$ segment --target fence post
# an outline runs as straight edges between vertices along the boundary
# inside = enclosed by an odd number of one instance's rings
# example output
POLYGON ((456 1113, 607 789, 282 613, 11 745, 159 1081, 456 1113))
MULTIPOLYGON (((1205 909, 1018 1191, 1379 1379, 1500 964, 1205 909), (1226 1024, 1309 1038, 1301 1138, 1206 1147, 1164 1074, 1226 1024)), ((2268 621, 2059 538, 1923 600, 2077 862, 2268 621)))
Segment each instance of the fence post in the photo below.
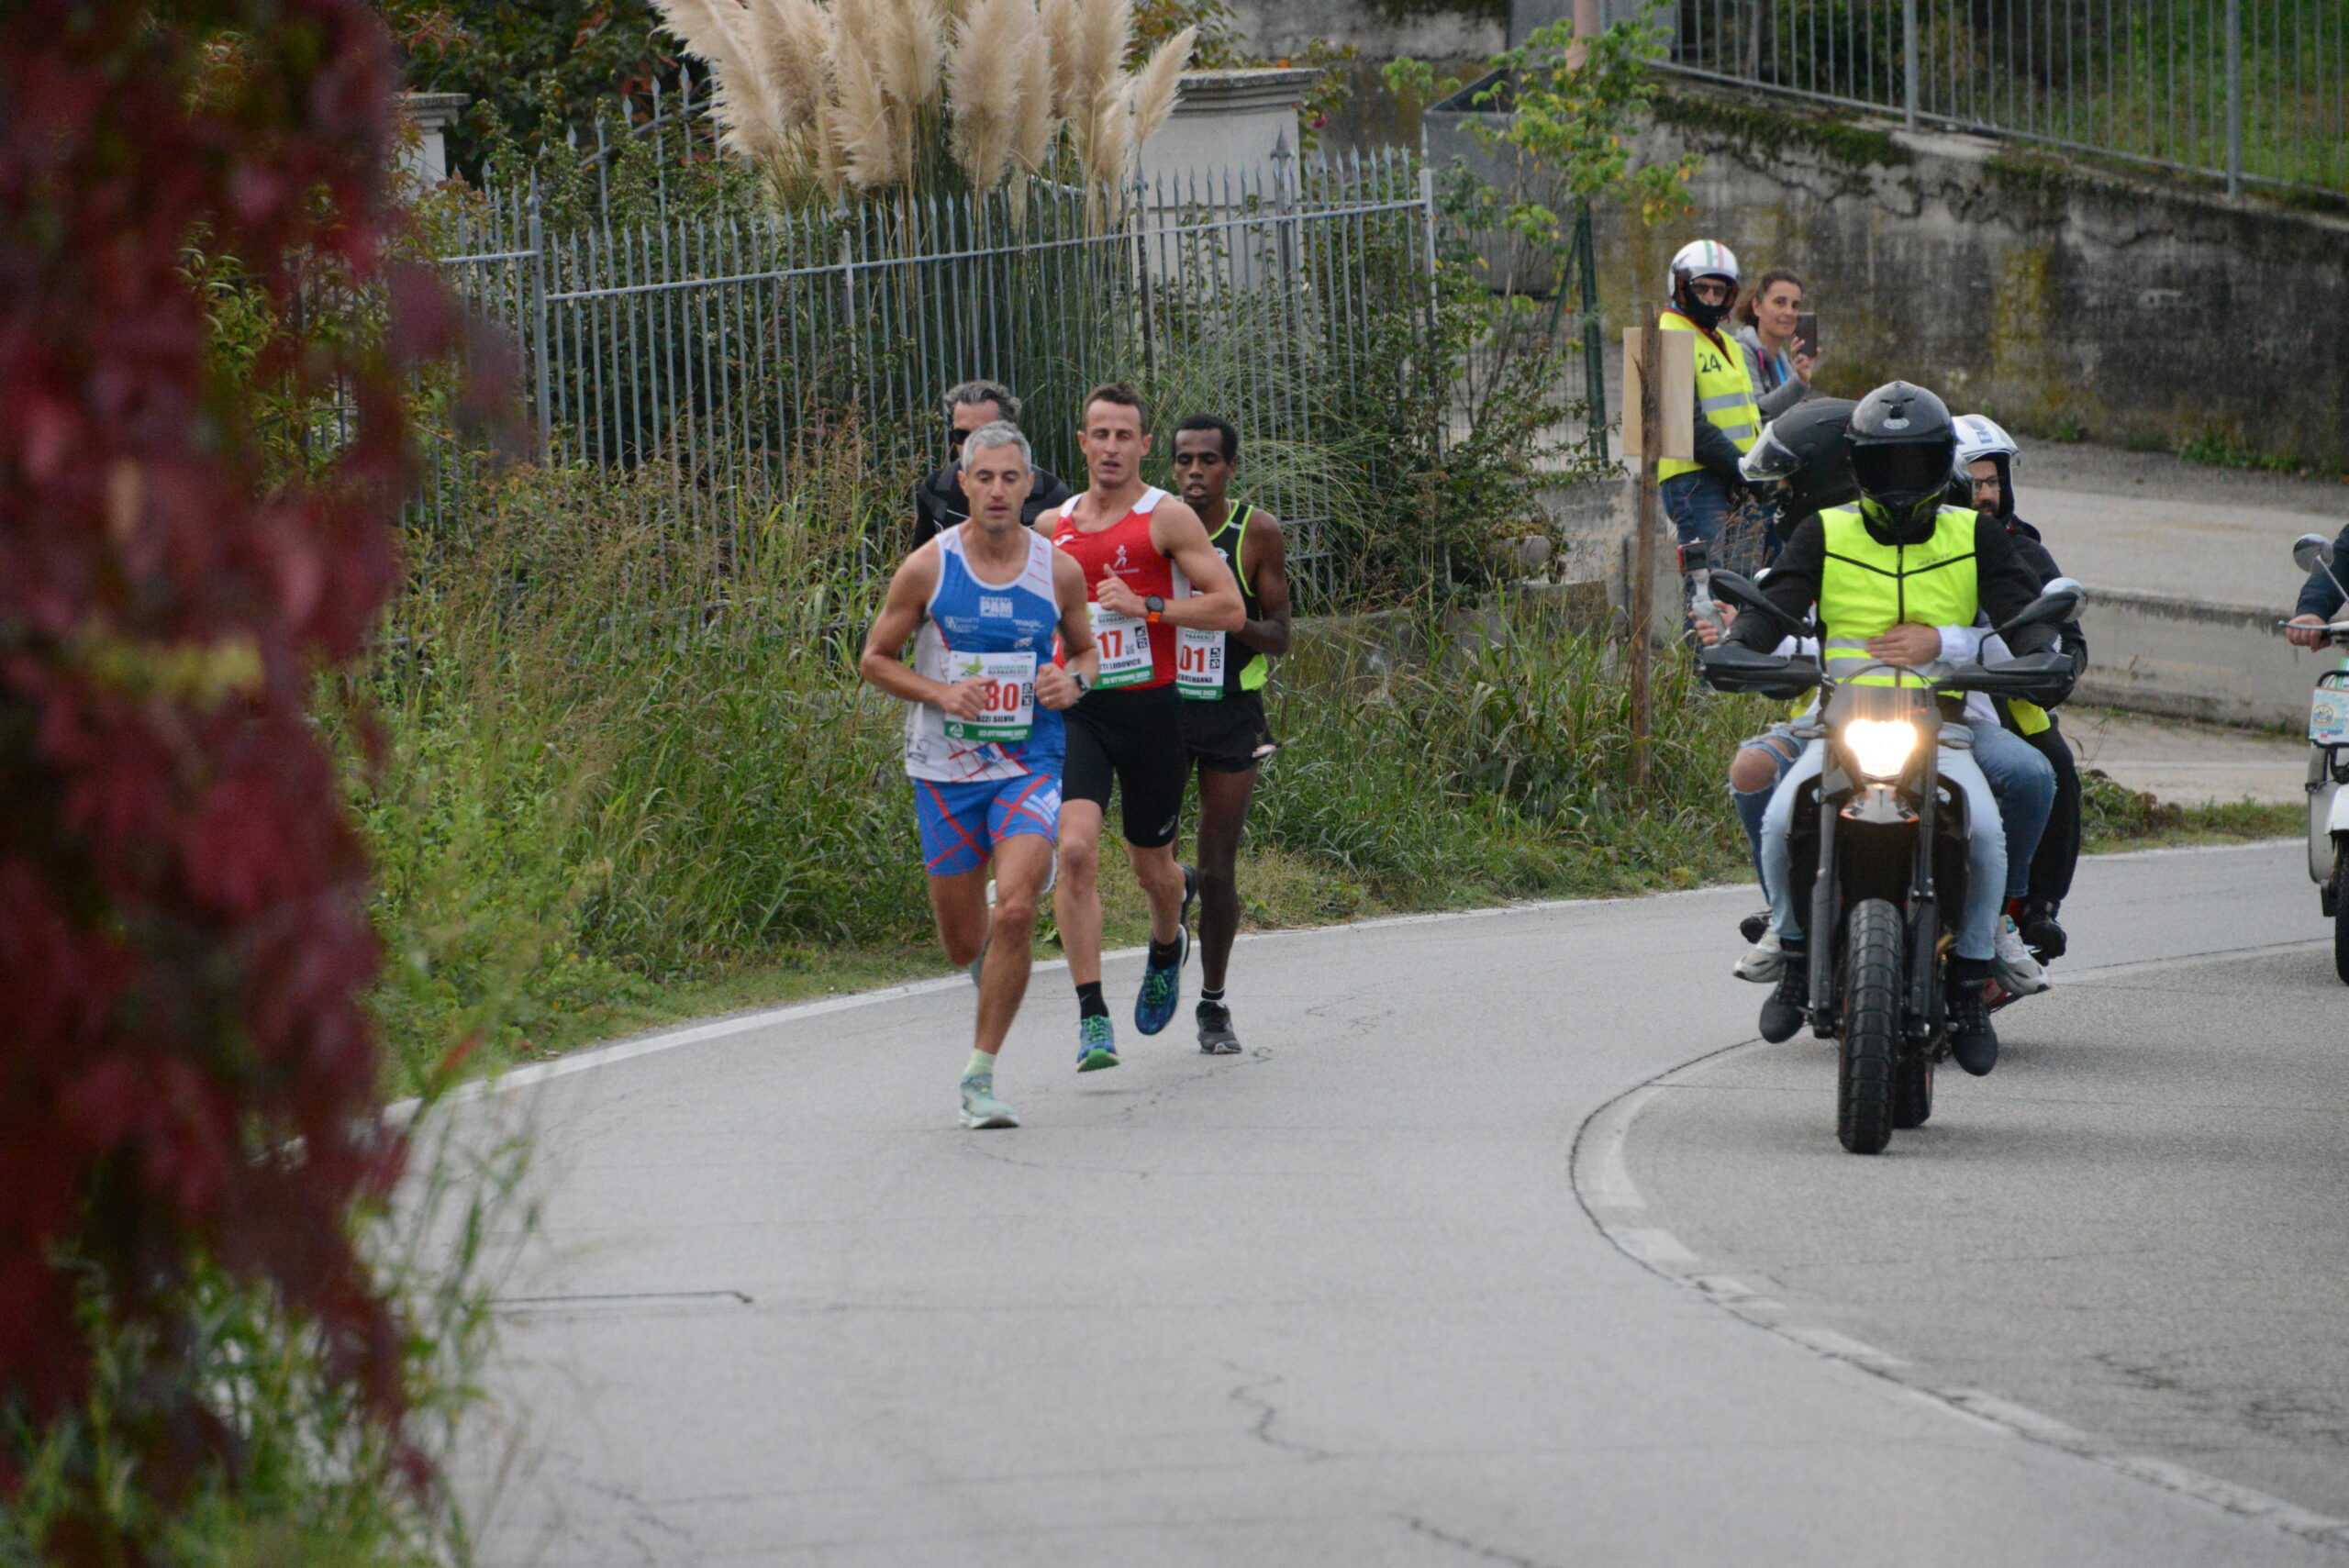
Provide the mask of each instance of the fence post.
POLYGON ((527 231, 532 261, 529 355, 532 365, 540 463, 551 466, 552 410, 551 405, 551 384, 547 257, 542 217, 542 204, 538 177, 533 172, 529 200, 527 231))
POLYGON ((2241 8, 2239 0, 2226 0, 2224 17, 2225 37, 2226 191, 2231 197, 2240 195, 2243 172, 2241 8))
POLYGON ((1659 451, 1662 437, 1661 399, 1662 353, 1660 311, 1639 303, 1634 308, 1640 327, 1640 398, 1638 415, 1642 438, 1630 594, 1628 659, 1632 787, 1645 789, 1650 774, 1652 625, 1656 534, 1659 524, 1659 451))
POLYGON ((1917 0, 1903 0, 1904 100, 1904 119, 1908 128, 1914 129, 1919 124, 1919 86, 1920 60, 1917 0))
POLYGON ((1580 278, 1580 306, 1583 323, 1586 413, 1586 421, 1593 461, 1603 464, 1606 460, 1608 417, 1605 394, 1605 368, 1597 273, 1598 268, 1592 207, 1586 197, 1577 203, 1575 253, 1580 278))

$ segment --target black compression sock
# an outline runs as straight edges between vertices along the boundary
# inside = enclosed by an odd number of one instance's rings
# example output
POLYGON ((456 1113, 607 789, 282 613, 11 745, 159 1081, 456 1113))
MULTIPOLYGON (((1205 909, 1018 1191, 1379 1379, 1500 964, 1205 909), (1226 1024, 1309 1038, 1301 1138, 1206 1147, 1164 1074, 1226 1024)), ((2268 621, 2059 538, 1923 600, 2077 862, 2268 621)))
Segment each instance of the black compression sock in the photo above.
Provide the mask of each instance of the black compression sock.
POLYGON ((1203 1004, 1222 1004, 1225 1000, 1225 990, 1220 987, 1210 989, 1204 988, 1200 991, 1198 999, 1203 1004))
POLYGON ((1161 943, 1153 940, 1148 945, 1147 963, 1152 967, 1163 968, 1174 966, 1181 955, 1180 938, 1174 941, 1161 943))
POLYGON ((1101 982, 1081 983, 1076 987, 1080 1009, 1080 1018, 1096 1017, 1107 1018, 1108 1014, 1101 982))

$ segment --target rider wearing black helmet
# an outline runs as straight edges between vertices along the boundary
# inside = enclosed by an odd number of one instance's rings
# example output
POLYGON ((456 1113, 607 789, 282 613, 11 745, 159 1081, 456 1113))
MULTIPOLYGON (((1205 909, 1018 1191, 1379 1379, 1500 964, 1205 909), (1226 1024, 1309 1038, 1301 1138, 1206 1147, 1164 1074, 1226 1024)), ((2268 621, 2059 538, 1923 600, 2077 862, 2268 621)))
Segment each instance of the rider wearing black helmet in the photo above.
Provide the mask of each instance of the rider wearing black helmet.
MULTIPOLYGON (((1904 666, 1932 675, 1974 652, 1961 639, 1984 611, 1995 624, 2010 619, 2036 597, 2039 585, 2002 526, 1973 510, 1943 504, 1956 443, 1952 419, 1941 399, 1923 388, 1895 381, 1872 392, 1851 415, 1847 437, 1859 503, 1818 513, 1798 524, 1761 591, 1791 621, 1818 611, 1823 667, 1845 684, 1890 684, 1896 677, 1878 663, 1904 666)), ((1996 973, 2011 989, 2036 989, 2044 983, 2001 914, 2009 837, 2026 867, 2052 796, 2054 780, 2044 758, 1996 726, 1959 722, 1954 713, 1943 731, 1942 776, 1966 797, 1970 847, 1968 885, 1949 974, 1952 1051, 1962 1068, 1978 1076, 1996 1064, 1997 1041, 1988 1018, 1983 984, 1996 973), (1987 773, 1995 769, 2036 806, 2036 825, 2002 812, 1987 773), (2028 970, 2009 973, 2009 942, 2028 970)), ((1812 741, 1775 794, 1764 820, 1764 862, 1775 924, 1789 961, 1760 1022, 1765 1039, 1790 1039, 1807 1000, 1808 965, 1795 961, 1806 942, 1792 881, 1788 836, 1798 787, 1823 766, 1823 741, 1812 741)), ((1758 617, 1740 617, 1729 639, 1766 653, 1779 634, 1758 617)), ((2013 639, 2018 655, 2045 651, 2055 634, 2044 626, 2021 628, 2013 639)))

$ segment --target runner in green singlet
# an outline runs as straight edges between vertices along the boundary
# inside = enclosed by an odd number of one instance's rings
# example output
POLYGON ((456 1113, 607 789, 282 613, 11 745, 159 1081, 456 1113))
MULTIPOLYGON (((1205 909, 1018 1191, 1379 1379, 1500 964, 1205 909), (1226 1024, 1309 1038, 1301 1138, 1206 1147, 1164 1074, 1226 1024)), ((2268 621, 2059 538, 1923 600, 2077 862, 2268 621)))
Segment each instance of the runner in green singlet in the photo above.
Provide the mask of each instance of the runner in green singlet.
POLYGON ((1240 1050, 1225 995, 1226 970, 1239 919, 1236 861, 1260 764, 1278 748, 1270 735, 1262 697, 1271 657, 1287 652, 1293 637, 1284 538, 1278 519, 1261 506, 1230 504, 1228 494, 1239 458, 1239 434, 1228 419, 1197 414, 1183 421, 1174 435, 1173 466, 1178 489, 1208 531, 1210 542, 1239 580, 1246 620, 1238 632, 1186 636, 1177 656, 1186 746, 1197 770, 1199 803, 1197 851, 1203 988, 1196 1014, 1200 1049, 1209 1054, 1234 1054, 1240 1050))

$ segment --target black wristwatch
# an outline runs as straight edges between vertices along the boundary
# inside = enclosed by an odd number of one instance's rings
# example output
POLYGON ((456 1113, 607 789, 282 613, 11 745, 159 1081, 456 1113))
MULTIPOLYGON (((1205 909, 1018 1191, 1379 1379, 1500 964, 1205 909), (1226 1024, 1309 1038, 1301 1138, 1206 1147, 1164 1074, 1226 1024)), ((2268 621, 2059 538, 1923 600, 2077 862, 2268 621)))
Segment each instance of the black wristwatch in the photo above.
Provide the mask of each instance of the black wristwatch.
POLYGON ((1065 671, 1082 697, 1090 690, 1080 670, 1071 667, 1065 671))
POLYGON ((1162 595, 1152 595, 1145 597, 1143 601, 1146 612, 1146 620, 1148 624, 1158 624, 1165 608, 1166 602, 1162 595))

